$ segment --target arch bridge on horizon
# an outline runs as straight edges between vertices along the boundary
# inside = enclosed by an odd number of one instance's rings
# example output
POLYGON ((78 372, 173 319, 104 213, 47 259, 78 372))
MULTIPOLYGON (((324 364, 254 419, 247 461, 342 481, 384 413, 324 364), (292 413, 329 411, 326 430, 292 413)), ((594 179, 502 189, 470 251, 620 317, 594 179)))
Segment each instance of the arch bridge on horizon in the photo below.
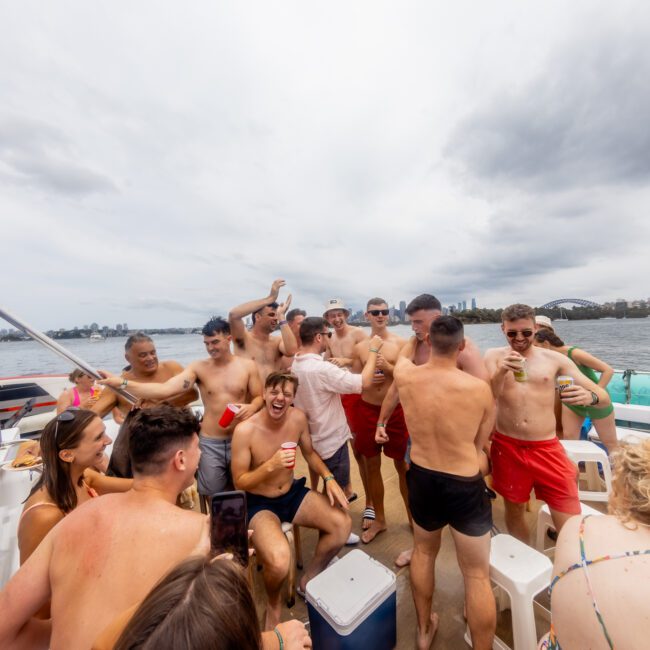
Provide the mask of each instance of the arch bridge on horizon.
POLYGON ((601 307, 601 305, 592 301, 584 299, 576 298, 561 298, 549 302, 541 306, 540 308, 545 309, 551 309, 559 306, 565 304, 577 305, 583 307, 592 307, 597 308, 601 307))

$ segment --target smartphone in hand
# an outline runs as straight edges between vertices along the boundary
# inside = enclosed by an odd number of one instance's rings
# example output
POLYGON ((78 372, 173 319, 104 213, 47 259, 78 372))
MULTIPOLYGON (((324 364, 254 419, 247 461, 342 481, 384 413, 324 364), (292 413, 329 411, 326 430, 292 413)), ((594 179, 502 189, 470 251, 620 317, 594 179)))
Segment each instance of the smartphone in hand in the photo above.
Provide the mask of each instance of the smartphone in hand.
POLYGON ((211 547, 213 553, 217 555, 223 553, 232 553, 235 559, 244 566, 248 565, 249 556, 246 497, 245 492, 238 490, 219 493, 212 496, 211 547))

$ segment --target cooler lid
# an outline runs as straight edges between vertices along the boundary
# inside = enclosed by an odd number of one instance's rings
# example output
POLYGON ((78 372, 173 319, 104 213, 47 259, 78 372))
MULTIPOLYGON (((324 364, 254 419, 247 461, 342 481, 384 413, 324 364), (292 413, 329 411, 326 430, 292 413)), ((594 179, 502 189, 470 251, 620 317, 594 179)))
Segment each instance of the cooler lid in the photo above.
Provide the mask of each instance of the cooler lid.
POLYGON ((347 628, 353 624, 353 629, 343 630, 343 634, 348 634, 362 622, 391 593, 395 590, 396 576, 392 571, 360 550, 355 549, 308 582, 306 588, 306 599, 313 606, 336 628, 347 628))

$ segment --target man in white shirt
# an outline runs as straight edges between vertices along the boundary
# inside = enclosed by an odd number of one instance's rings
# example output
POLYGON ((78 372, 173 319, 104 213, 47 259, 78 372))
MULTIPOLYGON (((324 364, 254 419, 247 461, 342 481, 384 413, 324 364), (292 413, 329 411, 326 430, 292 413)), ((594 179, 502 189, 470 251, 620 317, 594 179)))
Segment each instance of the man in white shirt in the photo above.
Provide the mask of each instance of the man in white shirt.
MULTIPOLYGON (((340 399, 341 394, 358 394, 372 385, 376 364, 377 354, 383 342, 377 335, 369 341, 369 356, 361 374, 354 374, 324 360, 322 354, 327 350, 327 340, 331 335, 327 321, 319 317, 309 317, 302 322, 300 328, 301 345, 294 359, 292 371, 300 380, 294 404, 307 414, 313 446, 341 487, 347 486, 350 482, 350 464, 348 444, 351 434, 340 399)), ((317 490, 320 476, 310 470, 311 489, 317 490)))

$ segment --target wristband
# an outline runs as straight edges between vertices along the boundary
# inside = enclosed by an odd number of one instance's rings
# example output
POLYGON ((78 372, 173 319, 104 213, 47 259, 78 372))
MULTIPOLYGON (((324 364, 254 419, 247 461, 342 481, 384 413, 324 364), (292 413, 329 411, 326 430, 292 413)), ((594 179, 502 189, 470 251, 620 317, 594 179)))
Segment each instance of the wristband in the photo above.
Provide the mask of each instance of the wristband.
POLYGON ((376 426, 378 427, 385 428, 386 426, 386 424, 384 423, 380 423, 378 422, 376 426))
POLYGON ((324 484, 331 480, 334 480, 334 476, 331 474, 328 475, 323 477, 324 484))
POLYGON ((288 324, 288 321, 286 320, 281 320, 280 319, 279 324, 280 327, 288 324))
POLYGON ((278 639, 279 643, 279 650, 284 650, 284 644, 282 636, 276 626, 273 631, 274 631, 278 639))
POLYGON ((370 348, 369 351, 371 352, 378 353, 379 351, 379 349, 374 348, 370 348))
POLYGON ((128 384, 128 380, 125 378, 123 378, 121 385, 120 384, 119 388, 125 388, 128 384))

